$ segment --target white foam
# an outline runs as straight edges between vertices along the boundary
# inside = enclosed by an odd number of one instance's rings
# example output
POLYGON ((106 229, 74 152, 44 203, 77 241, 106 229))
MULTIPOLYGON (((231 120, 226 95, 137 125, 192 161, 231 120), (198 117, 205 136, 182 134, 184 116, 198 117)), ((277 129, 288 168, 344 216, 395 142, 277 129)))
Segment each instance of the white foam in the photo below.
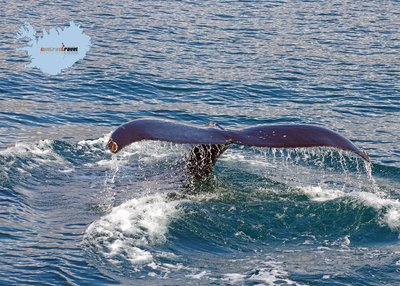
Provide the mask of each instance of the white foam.
POLYGON ((110 137, 111 133, 108 133, 97 139, 92 139, 82 140, 78 142, 78 145, 81 146, 92 147, 105 146, 105 145, 108 141, 110 137))
POLYGON ((201 279, 208 276, 210 273, 207 271, 203 271, 197 274, 192 274, 186 275, 186 277, 194 279, 201 279))
POLYGON ((59 172, 64 173, 70 173, 76 170, 74 169, 76 168, 71 167, 69 168, 67 168, 63 170, 58 170, 59 172))
POLYGON ((47 139, 45 140, 41 140, 37 143, 36 144, 30 143, 16 143, 15 146, 10 147, 4 150, 0 150, 0 155, 5 156, 15 156, 36 155, 40 156, 49 154, 52 152, 51 147, 52 141, 47 139))
MULTIPOLYGON (((55 163, 59 165, 59 166, 56 170, 63 173, 68 173, 74 170, 74 166, 67 161, 60 155, 53 151, 52 147, 53 141, 47 139, 32 143, 17 143, 13 146, 6 149, 0 151, 0 155, 6 157, 5 164, 1 166, 2 168, 2 172, 6 174, 6 178, 8 173, 16 161, 23 158, 29 160, 29 162, 24 163, 24 171, 33 169, 39 166, 43 166, 50 163, 55 163)), ((23 169, 18 168, 19 171, 22 171, 23 169)))
POLYGON ((398 207, 395 209, 390 209, 385 216, 385 220, 388 225, 392 230, 396 230, 400 229, 400 210, 398 207))
MULTIPOLYGON (((258 283, 255 285, 302 285, 298 283, 289 279, 289 274, 284 268, 282 262, 278 262, 270 257, 266 257, 265 259, 259 261, 255 260, 247 261, 247 259, 243 260, 231 261, 236 264, 243 265, 252 265, 257 262, 257 266, 249 272, 243 273, 238 272, 236 273, 229 273, 223 274, 222 281, 228 281, 228 283, 237 284, 251 284, 258 283)), ((218 279, 212 278, 208 278, 212 280, 216 280, 218 279)))
POLYGON ((245 278, 246 278, 246 275, 241 274, 237 273, 226 273, 228 274, 224 274, 224 278, 222 280, 231 282, 232 283, 243 283, 245 278))
POLYGON ((330 279, 331 277, 332 276, 326 274, 322 276, 322 279, 330 279))
POLYGON ((325 189, 320 186, 308 186, 299 188, 312 200, 321 202, 335 199, 343 197, 349 197, 354 199, 362 204, 373 208, 378 211, 383 211, 384 215, 382 219, 382 222, 387 225, 393 230, 400 230, 400 203, 398 199, 387 198, 383 198, 378 195, 379 194, 367 192, 351 192, 347 193, 341 190, 329 189, 325 189))
POLYGON ((382 192, 377 193, 356 191, 346 192, 342 190, 334 189, 328 189, 321 186, 307 186, 303 187, 299 187, 311 200, 323 202, 339 198, 348 197, 362 204, 373 208, 378 211, 382 211, 384 214, 382 219, 382 223, 386 224, 390 229, 395 231, 400 230, 400 204, 399 199, 387 198, 380 197, 386 195, 382 192))
POLYGON ((347 235, 343 237, 342 242, 342 246, 346 247, 350 245, 351 241, 350 242, 350 237, 351 236, 347 235))
POLYGON ((146 263, 152 263, 154 260, 154 255, 148 248, 149 246, 162 244, 166 242, 169 224, 174 219, 179 216, 180 211, 179 207, 180 201, 166 201, 163 195, 154 195, 136 199, 132 199, 119 206, 113 208, 111 212, 93 223, 87 229, 84 238, 85 242, 93 246, 99 254, 114 262, 124 259, 134 265, 146 263))
POLYGON ((283 285, 281 284, 288 285, 301 285, 293 281, 288 278, 289 274, 286 270, 283 269, 282 263, 277 262, 273 261, 264 261, 265 266, 258 269, 256 274, 251 275, 249 278, 250 281, 255 281, 265 283, 265 285, 283 285))
MULTIPOLYGON (((355 192, 350 194, 353 197, 362 202, 366 205, 378 210, 386 206, 389 206, 397 203, 395 200, 382 198, 377 195, 373 193, 367 192, 355 192)), ((398 205, 398 200, 397 202, 398 205)))
POLYGON ((337 189, 326 189, 320 186, 308 186, 299 188, 313 201, 318 201, 322 202, 330 200, 332 200, 345 196, 346 194, 345 192, 337 189))
POLYGON ((400 203, 398 199, 384 198, 379 197, 377 194, 366 192, 355 192, 350 195, 364 204, 373 208, 378 211, 386 211, 382 219, 382 222, 388 225, 390 229, 391 229, 396 231, 400 229, 400 203))

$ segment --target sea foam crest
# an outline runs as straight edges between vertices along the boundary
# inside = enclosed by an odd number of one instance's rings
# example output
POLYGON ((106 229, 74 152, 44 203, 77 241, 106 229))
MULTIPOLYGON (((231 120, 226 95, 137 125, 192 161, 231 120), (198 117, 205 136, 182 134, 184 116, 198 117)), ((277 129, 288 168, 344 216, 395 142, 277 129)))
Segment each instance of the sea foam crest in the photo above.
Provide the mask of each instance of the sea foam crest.
POLYGON ((101 148, 103 149, 108 141, 110 137, 111 133, 108 133, 104 135, 103 136, 96 139, 92 139, 82 140, 78 142, 78 146, 82 146, 89 147, 96 149, 101 148))
POLYGON ((61 173, 69 173, 75 171, 75 166, 66 160, 59 154, 53 150, 54 141, 47 139, 45 140, 41 140, 37 142, 27 143, 16 143, 15 145, 0 151, 0 176, 7 180, 8 180, 12 177, 17 177, 16 173, 22 174, 25 178, 28 174, 32 174, 32 170, 39 170, 42 172, 51 171, 53 173, 55 170, 61 173), (10 174, 14 174, 11 177, 10 174))
POLYGON ((391 230, 396 231, 400 231, 400 203, 398 199, 384 198, 379 197, 377 194, 366 192, 355 192, 350 195, 355 198, 359 201, 366 205, 371 207, 378 211, 383 211, 384 213, 382 220, 382 222, 386 224, 391 230))
POLYGON ((51 162, 55 162, 59 163, 63 165, 68 165, 66 161, 58 154, 53 150, 53 141, 48 139, 42 140, 32 143, 16 143, 15 145, 8 148, 0 151, 0 156, 3 157, 5 165, 4 167, 10 166, 15 163, 19 159, 29 159, 30 164, 28 165, 31 167, 38 165, 43 165, 51 162))
POLYGON ((16 143, 15 145, 8 148, 0 151, 0 155, 3 156, 14 156, 35 155, 45 155, 50 154, 52 150, 51 151, 52 141, 47 139, 45 140, 41 140, 37 143, 16 143))
POLYGON ((321 186, 307 186, 305 187, 300 187, 300 188, 304 193, 304 194, 308 196, 310 200, 323 202, 326 201, 336 199, 344 196, 347 194, 343 191, 338 189, 328 189, 324 188, 321 186))
POLYGON ((102 256, 115 264, 125 261, 129 261, 132 265, 145 264, 149 264, 153 262, 154 258, 153 254, 149 247, 165 243, 167 239, 168 227, 172 220, 178 217, 180 213, 179 201, 166 201, 163 195, 154 195, 130 200, 118 206, 113 208, 111 212, 91 224, 87 229, 84 236, 84 244, 95 253, 102 256))
POLYGON ((390 198, 384 198, 380 196, 384 194, 380 194, 376 193, 359 191, 345 192, 344 190, 323 188, 323 186, 309 186, 305 187, 300 187, 301 191, 308 196, 310 200, 322 202, 335 199, 347 197, 352 199, 356 203, 360 203, 366 206, 371 207, 377 211, 382 212, 383 216, 381 222, 387 225, 391 230, 396 231, 400 231, 400 203, 398 199, 390 198))

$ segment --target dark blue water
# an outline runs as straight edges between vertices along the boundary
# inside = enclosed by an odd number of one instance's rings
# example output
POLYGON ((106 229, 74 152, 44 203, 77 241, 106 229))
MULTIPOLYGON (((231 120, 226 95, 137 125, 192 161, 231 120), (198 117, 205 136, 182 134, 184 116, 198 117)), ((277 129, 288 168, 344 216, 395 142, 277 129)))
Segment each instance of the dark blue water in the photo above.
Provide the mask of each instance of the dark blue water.
POLYGON ((56 1, 51 4, 35 2, 3 2, 0 13, 0 285, 113 285, 398 285, 400 281, 400 84, 400 15, 398 1, 375 1, 340 1, 99 1, 95 3, 76 1, 56 1), (238 128, 256 124, 309 123, 327 127, 347 137, 370 154, 373 164, 367 167, 359 158, 332 150, 279 150, 232 147, 222 156, 209 180, 194 184, 185 175, 183 161, 190 147, 156 142, 135 143, 115 157, 105 147, 109 134, 120 124, 145 116, 173 119, 202 125, 214 120, 224 127, 238 128), (37 30, 66 26, 73 19, 91 37, 92 47, 85 58, 59 76, 47 76, 38 70, 25 68, 30 61, 26 54, 15 50, 25 44, 14 37, 20 26, 28 20, 37 30))

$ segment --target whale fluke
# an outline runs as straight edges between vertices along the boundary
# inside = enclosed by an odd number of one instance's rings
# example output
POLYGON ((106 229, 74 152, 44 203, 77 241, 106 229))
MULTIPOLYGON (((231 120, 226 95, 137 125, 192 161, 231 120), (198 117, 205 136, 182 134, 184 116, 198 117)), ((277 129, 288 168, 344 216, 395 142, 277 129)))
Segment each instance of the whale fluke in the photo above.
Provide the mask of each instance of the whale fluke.
MULTIPOLYGON (((112 153, 116 153, 126 146, 134 142, 145 140, 154 140, 185 144, 193 144, 197 150, 205 150, 205 156, 211 156, 208 160, 210 166, 208 173, 212 171, 212 167, 220 155, 232 144, 260 147, 285 148, 318 147, 330 147, 352 152, 360 156, 365 160, 369 162, 370 160, 367 154, 355 146, 351 141, 340 135, 328 129, 322 127, 311 125, 262 125, 236 130, 229 130, 223 129, 216 124, 212 124, 202 127, 179 123, 175 121, 155 119, 137 119, 122 125, 113 132, 108 142, 108 146, 112 153)), ((196 161, 196 156, 191 155, 190 158, 196 161)))
POLYGON ((322 127, 311 125, 262 125, 239 130, 234 132, 232 143, 249 146, 261 147, 284 148, 318 147, 330 147, 352 152, 360 156, 365 160, 369 162, 370 160, 367 154, 355 146, 351 141, 340 135, 328 129, 322 127))

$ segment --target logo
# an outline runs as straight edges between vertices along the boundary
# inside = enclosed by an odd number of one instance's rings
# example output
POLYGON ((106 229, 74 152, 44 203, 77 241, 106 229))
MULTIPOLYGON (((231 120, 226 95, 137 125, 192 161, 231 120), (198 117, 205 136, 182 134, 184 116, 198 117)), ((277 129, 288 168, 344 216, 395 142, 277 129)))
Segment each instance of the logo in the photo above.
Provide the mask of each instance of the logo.
POLYGON ((29 23, 25 23, 19 30, 17 34, 17 39, 28 39, 29 41, 25 47, 19 48, 16 50, 25 51, 32 61, 26 67, 37 68, 46 74, 55 75, 60 73, 64 70, 71 67, 78 61, 84 58, 86 54, 89 50, 91 45, 90 37, 86 35, 80 27, 73 22, 70 22, 69 26, 64 28, 51 28, 49 31, 43 30, 41 37, 29 23))
POLYGON ((78 52, 78 47, 66 47, 65 48, 64 43, 62 43, 61 48, 49 48, 41 47, 40 50, 42 52, 64 52, 69 53, 74 52, 78 52))

